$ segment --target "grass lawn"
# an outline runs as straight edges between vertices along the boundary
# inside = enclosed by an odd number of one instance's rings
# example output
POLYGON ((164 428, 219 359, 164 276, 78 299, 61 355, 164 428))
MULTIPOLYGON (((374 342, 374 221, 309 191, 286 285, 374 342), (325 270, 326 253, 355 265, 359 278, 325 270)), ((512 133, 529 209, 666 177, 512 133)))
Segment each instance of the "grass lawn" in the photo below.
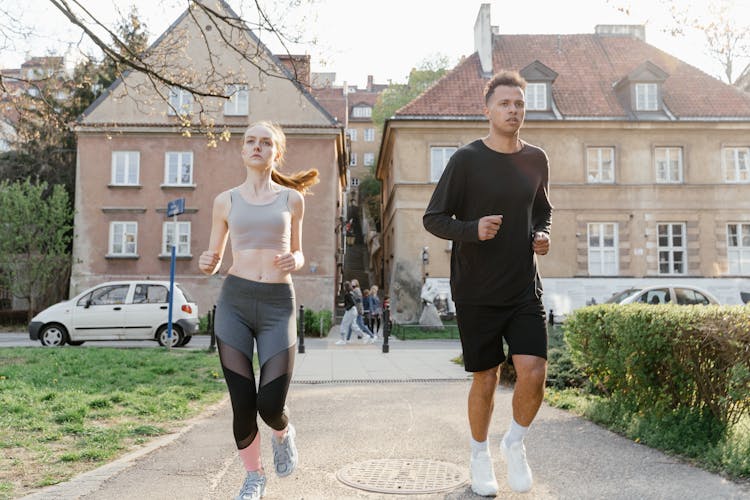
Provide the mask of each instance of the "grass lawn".
POLYGON ((154 437, 175 431, 187 420, 224 397, 226 390, 217 353, 149 348, 128 349, 100 348, 75 349, 5 348, 0 351, 0 487, 0 499, 20 497, 33 488, 54 484, 106 463, 154 437))

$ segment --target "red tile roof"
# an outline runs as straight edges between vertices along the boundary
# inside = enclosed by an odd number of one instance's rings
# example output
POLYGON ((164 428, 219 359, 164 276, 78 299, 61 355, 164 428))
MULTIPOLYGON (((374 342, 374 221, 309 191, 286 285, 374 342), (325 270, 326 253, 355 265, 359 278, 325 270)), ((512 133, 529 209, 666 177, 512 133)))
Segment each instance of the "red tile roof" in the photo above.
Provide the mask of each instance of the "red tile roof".
POLYGON ((341 123, 345 123, 347 110, 346 107, 346 100, 341 87, 326 87, 322 88, 312 88, 310 92, 319 104, 328 111, 328 113, 341 123))
MULTIPOLYGON (((638 39, 626 36, 604 36, 593 34, 572 35, 494 35, 493 40, 493 67, 495 71, 502 69, 520 70, 537 60, 559 74, 552 86, 553 101, 563 117, 571 117, 628 119, 629 113, 617 99, 613 85, 645 62, 650 61, 669 75, 662 87, 663 101, 669 112, 677 118, 729 118, 750 119, 750 95, 743 92, 710 76, 696 68, 638 39)), ((487 79, 482 77, 478 54, 474 53, 460 62, 455 68, 417 98, 396 112, 396 116, 420 116, 465 117, 482 115, 483 102, 482 91, 487 79)))

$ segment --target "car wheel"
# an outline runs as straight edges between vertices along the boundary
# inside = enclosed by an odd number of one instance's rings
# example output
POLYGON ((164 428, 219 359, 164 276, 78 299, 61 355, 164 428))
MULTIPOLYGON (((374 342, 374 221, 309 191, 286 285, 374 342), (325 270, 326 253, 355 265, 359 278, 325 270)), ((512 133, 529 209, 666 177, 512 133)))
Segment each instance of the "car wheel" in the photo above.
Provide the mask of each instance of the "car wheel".
POLYGON ((184 336, 184 337, 180 345, 180 346, 184 346, 188 344, 191 341, 192 337, 193 336, 184 336))
POLYGON ((66 342, 68 338, 67 330, 62 325, 53 323, 44 326, 40 332, 39 339, 42 345, 46 347, 56 347, 63 346, 66 342))
POLYGON ((79 346, 83 345, 85 341, 74 341, 68 340, 67 343, 72 346, 79 346))
MULTIPOLYGON (((179 347, 183 341, 184 335, 180 327, 176 325, 173 325, 172 328, 171 347, 179 347)), ((157 332, 157 335, 156 335, 159 345, 166 347, 168 344, 168 330, 167 325, 162 325, 157 332)))

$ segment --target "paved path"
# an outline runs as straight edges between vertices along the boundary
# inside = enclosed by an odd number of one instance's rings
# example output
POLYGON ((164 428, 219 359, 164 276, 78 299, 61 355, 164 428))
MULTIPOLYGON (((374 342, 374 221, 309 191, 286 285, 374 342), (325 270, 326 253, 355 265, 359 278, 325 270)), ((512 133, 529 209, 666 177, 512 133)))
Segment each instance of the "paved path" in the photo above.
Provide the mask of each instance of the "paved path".
MULTIPOLYGON (((348 486, 337 479, 337 474, 350 465, 375 459, 414 460, 454 464, 468 477, 468 429, 465 415, 466 397, 470 382, 464 370, 449 361, 460 353, 458 342, 392 341, 389 354, 382 353, 379 345, 334 346, 335 336, 330 339, 306 339, 306 353, 298 355, 294 380, 289 397, 292 420, 297 428, 301 460, 299 468, 289 478, 278 479, 271 472, 265 499, 469 499, 476 498, 466 483, 446 492, 405 496, 370 492, 348 486)), ((512 391, 500 386, 490 436, 501 498, 566 499, 750 499, 750 485, 739 485, 614 434, 572 414, 543 405, 527 441, 528 457, 535 475, 535 488, 527 495, 512 494, 505 484, 505 470, 497 445, 509 422, 512 391)), ((112 463, 27 497, 33 499, 141 500, 146 499, 232 499, 245 477, 231 437, 231 409, 226 399, 175 434, 164 437, 112 463)), ((261 425, 263 463, 271 464, 270 431, 261 425)))

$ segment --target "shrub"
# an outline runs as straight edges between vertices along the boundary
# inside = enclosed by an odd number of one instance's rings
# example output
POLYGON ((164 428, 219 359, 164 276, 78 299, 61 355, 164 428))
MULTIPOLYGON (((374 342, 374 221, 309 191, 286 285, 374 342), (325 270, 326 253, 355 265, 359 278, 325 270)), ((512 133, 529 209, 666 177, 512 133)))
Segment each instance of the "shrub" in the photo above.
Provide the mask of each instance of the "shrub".
POLYGON ((572 350, 573 360, 606 395, 625 404, 634 411, 665 416, 678 412, 687 412, 700 417, 710 414, 722 428, 727 428, 750 411, 750 332, 750 309, 742 306, 710 306, 692 307, 672 305, 657 306, 645 305, 614 305, 606 304, 579 309, 565 323, 565 337, 572 350))
POLYGON ((6 325, 10 326, 15 325, 26 325, 27 323, 29 314, 27 310, 0 310, 0 325, 6 325))
POLYGON ((310 309, 304 309, 304 328, 305 336, 317 336, 319 337, 326 336, 331 328, 332 324, 332 312, 329 310, 323 310, 316 312, 310 309), (322 332, 321 329, 321 323, 322 325, 322 332))

